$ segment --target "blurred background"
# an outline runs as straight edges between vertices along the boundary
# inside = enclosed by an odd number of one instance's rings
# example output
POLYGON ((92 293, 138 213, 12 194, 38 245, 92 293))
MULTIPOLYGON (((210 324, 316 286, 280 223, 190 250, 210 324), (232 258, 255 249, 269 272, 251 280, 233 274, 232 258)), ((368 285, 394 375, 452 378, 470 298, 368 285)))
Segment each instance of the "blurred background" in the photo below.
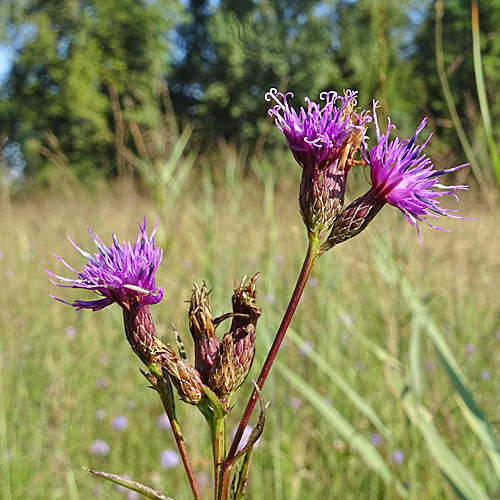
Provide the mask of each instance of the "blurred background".
MULTIPOLYGON (((295 107, 327 90, 358 89, 361 109, 378 99, 382 128, 389 115, 400 137, 410 137, 425 116, 433 137, 426 149, 438 170, 470 162, 447 183, 471 185, 458 204, 451 198, 442 204, 476 220, 442 220, 449 233, 422 227, 423 248, 414 229, 391 207, 384 209, 366 232, 320 258, 263 397, 271 402, 266 429, 254 457, 248 495, 252 499, 385 499, 500 498, 500 444, 496 435, 500 384, 498 282, 500 229, 498 225, 500 77, 500 4, 495 0, 468 1, 358 0, 341 1, 127 0, 1 0, 0 5, 0 274, 3 284, 0 290, 0 499, 39 499, 128 498, 126 493, 89 475, 83 467, 125 474, 178 500, 189 498, 189 490, 160 403, 138 371, 139 364, 125 341, 118 307, 95 313, 74 310, 50 299, 51 293, 66 300, 87 298, 70 290, 53 289, 43 268, 68 276, 68 272, 50 253, 55 252, 76 268, 84 262, 65 238, 67 234, 86 251, 93 251, 87 224, 109 245, 114 232, 120 241, 136 239, 137 223, 145 214, 151 224, 161 215, 157 241, 166 251, 156 281, 166 292, 164 301, 152 309, 161 337, 173 343, 173 323, 191 350, 186 313, 192 282, 208 282, 215 315, 229 311, 234 280, 259 271, 258 297, 264 312, 259 324, 258 353, 250 376, 255 378, 284 311, 305 253, 306 237, 296 202, 301 173, 269 116, 264 95, 271 87, 293 92, 295 107)), ((208 437, 196 409, 179 404, 185 435, 203 491, 210 499, 212 483, 208 437)), ((350 201, 370 186, 361 168, 350 173, 347 196, 350 201)), ((248 396, 248 388, 237 395, 228 428, 235 426, 248 396)))

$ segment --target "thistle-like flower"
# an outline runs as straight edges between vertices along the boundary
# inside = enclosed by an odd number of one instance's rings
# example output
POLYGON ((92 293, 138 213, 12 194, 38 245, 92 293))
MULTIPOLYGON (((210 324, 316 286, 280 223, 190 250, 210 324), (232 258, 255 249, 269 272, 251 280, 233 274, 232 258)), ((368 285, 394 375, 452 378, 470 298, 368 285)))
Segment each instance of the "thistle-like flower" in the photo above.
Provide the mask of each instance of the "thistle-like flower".
POLYGON ((453 172, 469 164, 465 164, 439 171, 435 170, 433 164, 423 151, 431 136, 421 145, 416 144, 417 137, 425 126, 426 118, 422 121, 411 139, 401 141, 399 137, 389 142, 389 132, 394 126, 389 122, 386 134, 380 134, 374 103, 374 115, 378 143, 363 157, 370 169, 371 188, 367 193, 356 200, 344 210, 337 220, 324 246, 323 251, 358 234, 366 227, 386 203, 399 209, 409 223, 416 227, 420 243, 422 243, 418 222, 423 222, 434 229, 450 231, 427 222, 427 217, 447 216, 459 219, 464 219, 453 214, 457 211, 440 207, 437 198, 449 194, 459 201, 455 191, 469 189, 464 185, 448 186, 437 182, 440 176, 453 172))
POLYGON ((311 101, 306 96, 307 110, 300 108, 299 112, 289 106, 287 99, 293 97, 293 93, 279 94, 276 89, 271 89, 266 95, 266 100, 277 103, 268 112, 275 120, 278 129, 284 133, 289 148, 297 161, 303 169, 299 198, 300 210, 305 224, 310 233, 320 237, 331 228, 343 205, 346 179, 351 166, 356 163, 355 156, 363 142, 367 123, 371 120, 366 111, 355 113, 357 92, 347 90, 343 97, 334 92, 324 92, 319 97, 325 101, 324 106, 311 101))
POLYGON ((52 277, 51 282, 57 286, 90 290, 101 296, 98 300, 89 301, 77 300, 71 303, 57 298, 55 299, 78 309, 88 309, 98 311, 114 303, 118 304, 123 310, 126 335, 134 350, 144 362, 148 362, 148 349, 156 336, 155 329, 148 306, 160 302, 163 296, 163 289, 155 286, 155 273, 162 259, 162 250, 156 248, 154 238, 159 218, 149 238, 146 231, 146 223, 145 218, 143 224, 139 224, 140 231, 134 245, 123 242, 121 246, 113 233, 113 244, 108 248, 97 235, 88 228, 89 233, 98 250, 94 255, 83 250, 68 237, 71 243, 89 262, 83 266, 83 271, 77 271, 58 256, 54 254, 58 260, 76 274, 77 278, 66 278, 55 274, 47 270, 45 271, 52 277))

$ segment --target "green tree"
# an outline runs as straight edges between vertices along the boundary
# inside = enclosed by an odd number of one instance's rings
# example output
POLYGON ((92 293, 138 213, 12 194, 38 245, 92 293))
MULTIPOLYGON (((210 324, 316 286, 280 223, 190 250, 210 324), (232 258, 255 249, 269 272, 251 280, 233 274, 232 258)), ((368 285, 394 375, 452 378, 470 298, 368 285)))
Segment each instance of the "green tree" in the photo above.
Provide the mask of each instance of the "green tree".
POLYGON ((17 51, 13 67, 1 90, 0 111, 3 117, 0 127, 0 135, 8 136, 8 145, 19 144, 25 161, 27 174, 42 176, 49 171, 46 167, 50 165, 68 166, 81 178, 98 172, 113 173, 127 168, 126 151, 137 151, 137 128, 148 128, 157 120, 160 106, 158 81, 166 69, 168 50, 166 35, 178 13, 177 4, 174 0, 29 0, 20 14, 12 15, 10 20, 11 44, 17 51))

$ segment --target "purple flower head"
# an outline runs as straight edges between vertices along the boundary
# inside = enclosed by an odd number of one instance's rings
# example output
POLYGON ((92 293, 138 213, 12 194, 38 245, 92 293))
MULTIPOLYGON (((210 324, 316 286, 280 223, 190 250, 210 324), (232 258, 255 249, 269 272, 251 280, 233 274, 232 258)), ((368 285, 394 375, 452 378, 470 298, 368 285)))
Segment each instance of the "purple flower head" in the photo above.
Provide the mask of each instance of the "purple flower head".
POLYGON ((464 218, 452 215, 457 210, 451 210, 440 207, 437 198, 444 195, 451 194, 458 202, 457 190, 465 190, 469 188, 465 185, 449 186, 439 183, 438 177, 469 165, 465 164, 440 171, 435 170, 433 164, 423 151, 432 135, 421 145, 416 144, 417 137, 426 125, 426 118, 422 121, 411 139, 401 141, 399 137, 389 142, 390 129, 394 127, 389 120, 386 134, 380 134, 375 108, 378 103, 374 102, 374 116, 378 143, 369 152, 369 156, 364 158, 370 167, 370 174, 372 185, 371 193, 375 200, 383 201, 401 210, 407 221, 417 228, 420 242, 422 243, 418 226, 418 222, 423 222, 434 229, 447 230, 433 225, 427 221, 427 217, 448 216, 459 219, 464 218))
POLYGON ((140 307, 157 303, 161 301, 163 296, 163 289, 155 286, 155 273, 162 259, 162 250, 155 247, 154 236, 158 225, 159 217, 149 238, 146 231, 146 221, 144 217, 143 225, 139 224, 140 232, 134 244, 123 242, 121 246, 113 233, 113 243, 111 247, 106 247, 99 237, 88 228, 89 233, 98 250, 93 256, 79 247, 67 236, 71 243, 88 261, 81 272, 77 271, 69 265, 60 257, 54 254, 56 258, 77 275, 75 279, 65 278, 46 270, 50 276, 67 284, 63 284, 50 280, 58 286, 70 288, 80 288, 94 291, 103 298, 92 301, 84 301, 78 300, 72 303, 57 299, 64 303, 74 306, 78 310, 83 309, 100 310, 116 302, 124 309, 130 309, 132 303, 140 307))
POLYGON ((287 101, 289 97, 293 97, 293 93, 289 92, 283 95, 273 88, 265 96, 267 101, 273 100, 276 104, 268 111, 269 115, 274 117, 277 127, 286 136, 287 144, 298 163, 305 169, 334 170, 349 169, 351 165, 347 161, 349 154, 344 148, 352 137, 356 135, 361 145, 364 134, 364 125, 370 121, 370 117, 364 112, 360 114, 354 113, 357 92, 348 89, 343 97, 334 91, 320 93, 320 99, 325 101, 323 107, 306 97, 307 112, 302 106, 298 113, 295 109, 290 107, 287 101))
POLYGON ((405 459, 405 456, 403 451, 399 450, 394 450, 391 455, 391 458, 394 464, 399 465, 403 463, 405 459))
POLYGON ((274 101, 275 105, 267 112, 273 117, 278 128, 285 136, 288 147, 296 160, 303 168, 299 199, 302 216, 309 231, 320 235, 332 226, 343 205, 346 178, 351 166, 355 163, 354 157, 364 140, 366 125, 371 119, 366 111, 355 113, 357 91, 346 90, 344 97, 333 91, 321 93, 320 98, 324 101, 323 105, 311 101, 306 96, 307 110, 302 107, 298 112, 288 104, 288 98, 294 96, 290 92, 283 94, 272 88, 265 96, 267 101, 274 101))
POLYGON ((98 439, 93 442, 89 448, 89 452, 94 455, 102 456, 106 456, 110 453, 110 448, 108 444, 104 440, 98 439))
POLYGON ((163 468, 166 469, 174 468, 180 464, 180 458, 177 452, 173 450, 167 449, 162 452, 160 458, 160 463, 163 468))
POLYGON ((127 418, 123 415, 119 415, 113 419, 111 424, 114 429, 120 431, 122 431, 127 428, 128 424, 128 422, 127 418))
POLYGON ((423 151, 430 138, 420 145, 416 144, 417 137, 427 123, 424 118, 411 139, 401 141, 399 137, 389 142, 389 132, 394 126, 389 122, 386 134, 380 134, 376 112, 376 102, 374 102, 373 113, 377 136, 377 144, 367 152, 363 142, 363 160, 370 167, 371 189, 346 207, 338 217, 328 238, 322 247, 322 251, 326 251, 336 245, 358 234, 366 228, 386 203, 399 208, 407 220, 416 227, 419 239, 422 245, 418 222, 423 222, 434 229, 447 230, 429 223, 426 217, 448 216, 459 219, 464 219, 452 214, 457 211, 440 207, 437 198, 449 194, 458 199, 455 191, 469 189, 464 185, 448 186, 438 183, 439 176, 455 171, 468 165, 466 164, 440 171, 435 170, 433 164, 423 151))

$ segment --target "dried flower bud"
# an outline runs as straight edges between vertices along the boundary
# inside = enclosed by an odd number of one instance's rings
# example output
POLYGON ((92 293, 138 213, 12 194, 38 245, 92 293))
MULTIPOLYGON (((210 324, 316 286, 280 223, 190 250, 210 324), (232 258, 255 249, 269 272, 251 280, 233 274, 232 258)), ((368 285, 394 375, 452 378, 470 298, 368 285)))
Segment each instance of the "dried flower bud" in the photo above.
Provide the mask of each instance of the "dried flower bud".
POLYGON ((156 339, 150 349, 150 362, 160 365, 167 371, 174 386, 175 386, 180 397, 184 402, 195 405, 199 403, 204 393, 202 387, 203 383, 197 370, 186 361, 179 357, 169 345, 165 345, 158 339, 156 339))
POLYGON ((209 292, 204 282, 201 290, 196 283, 194 284, 188 313, 190 330, 194 341, 195 349, 195 366, 199 373, 203 381, 207 381, 214 359, 217 354, 219 343, 215 335, 215 329, 212 317, 211 307, 209 301, 209 292))
POLYGON ((261 312, 256 303, 256 294, 255 283, 258 276, 253 276, 246 285, 244 278, 239 287, 235 287, 232 299, 234 317, 232 323, 230 332, 226 333, 220 345, 209 376, 208 385, 222 400, 235 392, 241 385, 245 379, 251 367, 254 358, 255 350, 256 324, 261 312))
POLYGON ((256 289, 255 284, 257 280, 257 275, 254 275, 245 285, 246 277, 244 277, 240 285, 234 287, 234 292, 232 298, 233 313, 237 314, 239 316, 234 316, 231 325, 231 331, 235 332, 238 328, 246 326, 249 324, 257 325, 257 321, 261 314, 261 309, 257 306, 256 299, 256 289), (244 315, 249 317, 242 316, 244 315))

